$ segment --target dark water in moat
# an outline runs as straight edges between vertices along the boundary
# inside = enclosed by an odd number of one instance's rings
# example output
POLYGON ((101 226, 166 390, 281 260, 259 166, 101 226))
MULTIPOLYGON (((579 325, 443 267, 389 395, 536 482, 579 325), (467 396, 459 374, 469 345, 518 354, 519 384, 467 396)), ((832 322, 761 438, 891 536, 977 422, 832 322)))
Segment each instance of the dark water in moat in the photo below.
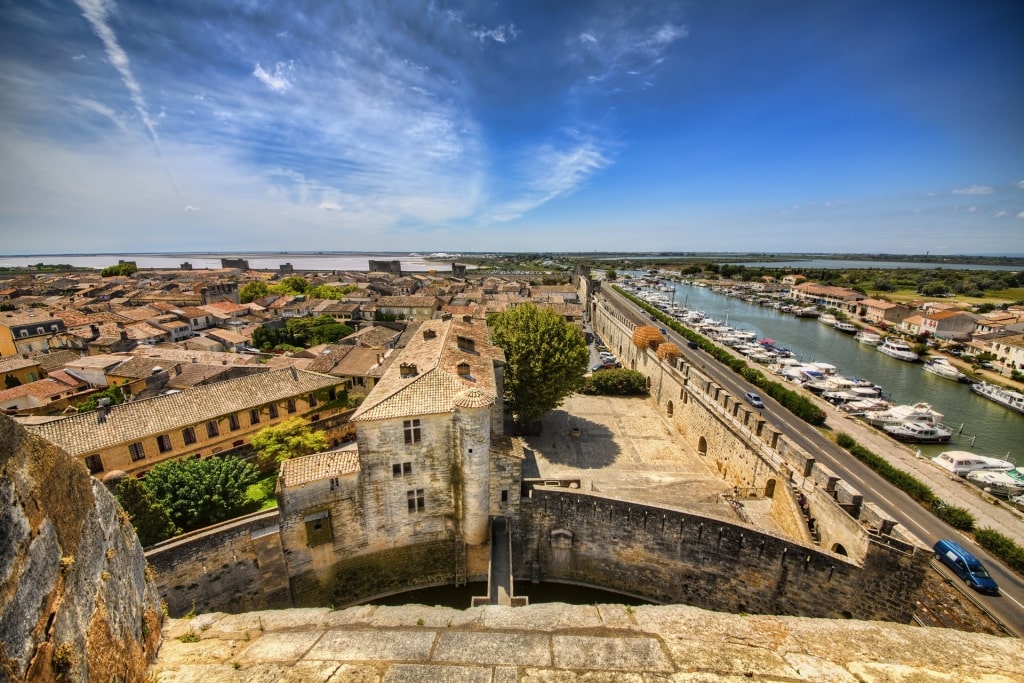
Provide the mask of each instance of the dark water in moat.
POLYGON ((768 338, 789 349, 803 362, 825 362, 836 366, 840 375, 867 379, 882 386, 884 397, 898 404, 927 402, 945 415, 944 423, 957 429, 963 424, 963 432, 948 445, 920 445, 922 453, 930 458, 945 450, 968 450, 981 454, 1009 458, 1024 467, 1024 416, 973 393, 968 385, 941 378, 924 371, 921 363, 909 363, 894 359, 812 318, 800 318, 713 292, 710 288, 667 282, 676 286, 675 299, 682 307, 704 311, 708 317, 727 323, 731 327, 756 331, 758 339, 768 338))
MULTIPOLYGON (((649 602, 638 598, 610 591, 576 585, 547 582, 533 583, 526 581, 517 581, 514 585, 514 596, 528 596, 530 604, 557 602, 580 605, 601 604, 616 604, 637 605, 650 604, 649 602)), ((446 586, 418 589, 368 601, 367 604, 386 605, 396 605, 419 604, 433 606, 437 605, 459 609, 469 609, 473 596, 487 596, 487 582, 471 582, 463 587, 446 586)))

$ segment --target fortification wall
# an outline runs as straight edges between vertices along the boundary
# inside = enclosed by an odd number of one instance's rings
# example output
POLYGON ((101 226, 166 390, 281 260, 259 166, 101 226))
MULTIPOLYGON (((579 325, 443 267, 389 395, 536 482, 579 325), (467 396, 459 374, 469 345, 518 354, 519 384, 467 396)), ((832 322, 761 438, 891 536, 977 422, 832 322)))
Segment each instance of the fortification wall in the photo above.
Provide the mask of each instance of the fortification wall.
POLYGON ((191 611, 202 612, 220 611, 233 613, 292 606, 278 528, 278 510, 269 510, 189 533, 153 546, 146 551, 146 558, 156 571, 156 585, 167 606, 169 615, 179 617, 191 611))
POLYGON ((514 528, 514 556, 522 561, 515 568, 516 577, 575 582, 609 588, 664 603, 683 603, 720 611, 908 621, 912 613, 913 597, 931 556, 911 546, 880 547, 860 566, 832 553, 718 519, 608 499, 596 495, 559 488, 536 487, 522 502, 520 521, 514 528))

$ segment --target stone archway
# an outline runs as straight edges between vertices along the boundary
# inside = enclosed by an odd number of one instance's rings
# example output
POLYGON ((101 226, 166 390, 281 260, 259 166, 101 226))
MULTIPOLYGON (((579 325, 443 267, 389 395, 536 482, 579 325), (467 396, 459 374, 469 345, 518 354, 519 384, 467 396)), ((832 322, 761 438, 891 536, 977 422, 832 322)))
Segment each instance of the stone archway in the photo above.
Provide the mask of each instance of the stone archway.
POLYGON ((674 412, 674 405, 672 401, 670 400, 667 405, 667 415, 668 417, 672 417, 674 412))
POLYGON ((831 551, 834 553, 845 556, 848 556, 848 553, 842 544, 837 543, 832 546, 831 551))
POLYGON ((703 456, 707 456, 708 445, 707 441, 705 437, 701 436, 698 442, 698 451, 699 455, 703 456))

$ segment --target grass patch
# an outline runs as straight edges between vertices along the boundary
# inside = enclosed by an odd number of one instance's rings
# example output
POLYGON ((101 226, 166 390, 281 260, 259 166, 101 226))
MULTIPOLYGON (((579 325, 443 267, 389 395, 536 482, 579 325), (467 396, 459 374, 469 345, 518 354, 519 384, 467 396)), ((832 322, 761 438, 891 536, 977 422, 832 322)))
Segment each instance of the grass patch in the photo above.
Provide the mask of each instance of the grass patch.
POLYGON ((264 477, 248 487, 246 495, 247 499, 246 512, 253 512, 276 507, 277 503, 274 493, 278 474, 274 473, 264 477))

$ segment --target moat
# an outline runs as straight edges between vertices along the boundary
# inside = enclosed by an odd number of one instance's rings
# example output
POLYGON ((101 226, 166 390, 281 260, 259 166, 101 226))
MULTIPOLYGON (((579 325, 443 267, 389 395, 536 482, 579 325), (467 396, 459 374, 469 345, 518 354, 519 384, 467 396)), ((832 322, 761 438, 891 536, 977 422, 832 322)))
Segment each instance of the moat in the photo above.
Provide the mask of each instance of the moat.
MULTIPOLYGON (((517 596, 526 596, 531 604, 556 602, 577 605, 610 604, 643 605, 652 603, 644 599, 617 592, 566 583, 546 582, 533 583, 529 581, 515 581, 513 593, 517 596)), ((471 582, 463 586, 442 586, 412 590, 366 601, 362 604, 391 605, 421 604, 431 606, 440 606, 458 609, 470 608, 473 597, 487 595, 487 582, 471 582)))

